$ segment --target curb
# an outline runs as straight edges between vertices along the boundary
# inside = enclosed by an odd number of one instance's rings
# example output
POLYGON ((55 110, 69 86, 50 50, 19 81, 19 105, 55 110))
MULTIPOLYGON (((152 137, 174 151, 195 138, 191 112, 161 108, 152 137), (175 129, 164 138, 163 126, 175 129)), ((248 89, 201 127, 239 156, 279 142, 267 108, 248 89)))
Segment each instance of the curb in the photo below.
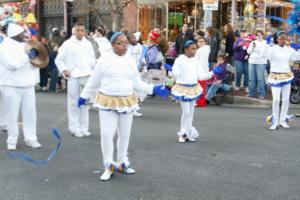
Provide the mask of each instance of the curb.
MULTIPOLYGON (((228 97, 228 99, 232 99, 231 101, 233 103, 226 103, 221 105, 230 106, 249 107, 266 108, 271 108, 272 106, 272 100, 262 100, 254 98, 252 98, 241 96, 235 96, 231 97, 228 97)), ((300 109, 300 104, 290 104, 290 108, 293 109, 300 109)), ((228 101, 225 102, 230 102, 230 100, 228 101)))

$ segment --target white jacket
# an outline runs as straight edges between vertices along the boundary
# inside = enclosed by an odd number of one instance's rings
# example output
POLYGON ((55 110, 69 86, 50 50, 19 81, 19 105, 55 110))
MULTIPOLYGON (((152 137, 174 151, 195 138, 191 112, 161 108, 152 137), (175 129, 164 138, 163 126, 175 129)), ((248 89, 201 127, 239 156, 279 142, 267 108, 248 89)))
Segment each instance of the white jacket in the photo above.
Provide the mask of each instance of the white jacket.
POLYGON ((65 41, 61 47, 59 48, 57 57, 55 61, 56 64, 58 68, 61 73, 66 70, 69 70, 71 73, 71 78, 76 78, 80 77, 89 76, 91 73, 96 63, 96 61, 93 48, 91 43, 85 38, 84 37, 81 41, 77 40, 75 36, 72 36, 69 40, 65 41))
POLYGON ((213 74, 213 72, 207 72, 203 71, 203 67, 200 67, 201 63, 200 64, 196 57, 194 57, 190 58, 183 54, 176 59, 174 64, 172 68, 172 74, 178 84, 197 84, 198 80, 206 80, 211 78, 213 74))
POLYGON ((0 85, 4 86, 21 87, 31 87, 35 85, 37 81, 36 80, 36 72, 38 68, 31 66, 29 58, 27 54, 26 56, 24 44, 13 40, 9 38, 5 38, 3 42, 0 45, 0 56, 1 54, 0 61, 0 85))
POLYGON ((100 57, 94 70, 87 83, 80 96, 83 98, 88 99, 93 96, 93 95, 97 90, 105 95, 114 96, 128 96, 133 95, 133 91, 142 92, 149 94, 152 94, 153 89, 153 85, 150 85, 140 80, 140 75, 137 69, 136 63, 129 55, 120 56, 114 53, 115 52, 111 52, 100 57))
POLYGON ((111 44, 107 38, 105 37, 93 37, 96 42, 97 42, 98 46, 101 56, 102 56, 110 52, 112 52, 112 48, 111 44))
POLYGON ((300 60, 300 53, 294 50, 293 48, 285 46, 283 47, 278 46, 280 45, 275 45, 273 46, 269 46, 267 49, 265 54, 267 59, 270 60, 271 65, 270 70, 271 72, 278 73, 286 73, 291 72, 290 66, 289 63, 291 61, 300 60))
POLYGON ((247 48, 247 53, 250 54, 249 61, 248 59, 249 64, 267 64, 267 59, 268 58, 264 57, 264 53, 268 47, 267 42, 265 40, 259 41, 260 40, 256 40, 251 42, 248 49, 247 48), (253 48, 254 46, 254 42, 255 44, 255 48, 253 48))

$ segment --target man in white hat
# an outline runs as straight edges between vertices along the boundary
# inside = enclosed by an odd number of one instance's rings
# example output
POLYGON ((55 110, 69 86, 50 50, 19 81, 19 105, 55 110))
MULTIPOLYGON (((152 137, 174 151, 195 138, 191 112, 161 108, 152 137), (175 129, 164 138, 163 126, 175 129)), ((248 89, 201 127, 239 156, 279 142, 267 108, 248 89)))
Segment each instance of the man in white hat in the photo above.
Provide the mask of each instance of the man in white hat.
POLYGON ((35 50, 25 53, 24 43, 22 41, 22 37, 24 33, 24 29, 16 24, 9 24, 7 32, 7 36, 11 38, 4 38, 3 42, 0 45, 0 71, 1 75, 0 80, 0 86, 2 86, 2 93, 4 97, 4 102, 7 108, 7 129, 8 133, 7 146, 7 150, 16 150, 19 133, 18 125, 19 111, 20 109, 22 113, 23 125, 23 129, 25 144, 33 148, 40 148, 41 144, 38 142, 36 130, 36 124, 37 118, 36 114, 35 91, 34 87, 36 83, 35 72, 38 68, 32 66, 30 62, 30 58, 34 58, 38 55, 35 50))
MULTIPOLYGON (((7 110, 4 102, 4 98, 2 90, 2 86, 0 84, 0 131, 5 131, 7 130, 6 126, 6 122, 7 110)), ((1 47, 1 46, 5 39, 5 37, 0 31, 0 49, 1 47)), ((3 10, 2 6, 1 8, 0 6, 0 16, 1 14, 1 10, 3 10)), ((0 74, 1 72, 1 65, 0 67, 0 74)), ((1 75, 0 77, 1 79, 1 75)))
POLYGON ((65 41, 61 47, 59 48, 57 57, 55 61, 57 66, 59 70, 68 81, 67 91, 68 95, 68 128, 72 136, 79 137, 90 136, 91 134, 89 131, 89 110, 88 106, 77 107, 77 101, 79 97, 80 93, 83 88, 93 69, 96 63, 94 52, 92 45, 85 37, 86 33, 84 24, 77 23, 74 28, 75 33, 69 40, 65 41))

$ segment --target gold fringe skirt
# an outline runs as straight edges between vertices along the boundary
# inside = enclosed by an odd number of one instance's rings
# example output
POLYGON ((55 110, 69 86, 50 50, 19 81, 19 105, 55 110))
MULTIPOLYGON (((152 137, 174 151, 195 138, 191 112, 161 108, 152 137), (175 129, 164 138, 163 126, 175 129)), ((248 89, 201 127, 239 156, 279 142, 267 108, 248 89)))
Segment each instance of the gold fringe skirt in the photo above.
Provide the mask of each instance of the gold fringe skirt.
POLYGON ((292 72, 282 73, 274 73, 272 71, 268 77, 268 84, 272 86, 273 87, 282 87, 283 85, 291 83, 291 82, 294 77, 293 73, 292 72))
POLYGON ((127 96, 113 96, 105 95, 101 93, 98 93, 95 98, 94 106, 100 109, 110 111, 116 111, 119 113, 130 113, 138 109, 138 99, 137 97, 133 95, 127 96))
POLYGON ((180 101, 193 101, 199 98, 202 94, 203 89, 202 88, 199 84, 187 85, 179 84, 175 84, 172 88, 171 94, 172 93, 174 99, 180 101))

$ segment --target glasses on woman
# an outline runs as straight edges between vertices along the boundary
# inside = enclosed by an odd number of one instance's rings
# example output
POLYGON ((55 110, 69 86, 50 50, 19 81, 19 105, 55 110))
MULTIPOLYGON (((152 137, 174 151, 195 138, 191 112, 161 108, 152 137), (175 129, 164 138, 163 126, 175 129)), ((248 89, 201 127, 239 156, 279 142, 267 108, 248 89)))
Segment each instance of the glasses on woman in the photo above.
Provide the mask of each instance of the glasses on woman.
POLYGON ((118 45, 123 46, 125 47, 129 45, 129 43, 127 42, 117 42, 114 44, 118 45))

